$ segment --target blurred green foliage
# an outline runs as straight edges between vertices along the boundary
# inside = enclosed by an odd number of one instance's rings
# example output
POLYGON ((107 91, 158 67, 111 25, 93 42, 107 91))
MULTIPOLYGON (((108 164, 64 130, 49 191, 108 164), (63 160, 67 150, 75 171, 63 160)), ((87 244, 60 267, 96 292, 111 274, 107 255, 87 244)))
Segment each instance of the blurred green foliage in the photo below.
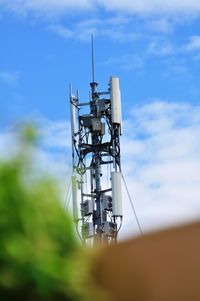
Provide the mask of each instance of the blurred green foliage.
POLYGON ((48 178, 43 178, 39 180, 30 180, 29 175, 31 169, 29 165, 29 160, 32 165, 31 159, 28 154, 30 145, 34 143, 36 136, 33 128, 29 127, 21 132, 21 148, 15 156, 6 161, 0 161, 0 292, 2 301, 11 300, 60 300, 91 300, 92 288, 89 269, 89 256, 87 251, 81 247, 76 238, 73 228, 73 223, 70 216, 65 212, 59 200, 59 195, 54 181, 48 178))

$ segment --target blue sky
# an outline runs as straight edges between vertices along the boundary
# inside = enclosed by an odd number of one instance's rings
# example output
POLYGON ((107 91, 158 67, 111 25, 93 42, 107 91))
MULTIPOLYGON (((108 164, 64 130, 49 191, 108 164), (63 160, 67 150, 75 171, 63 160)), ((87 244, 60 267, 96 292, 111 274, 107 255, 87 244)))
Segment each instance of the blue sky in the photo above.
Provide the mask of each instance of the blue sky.
MULTIPOLYGON (((142 224, 145 229, 198 217, 200 212, 200 184, 197 178, 200 165, 200 130, 200 0, 170 0, 166 2, 159 0, 123 0, 99 1, 85 0, 39 0, 0 0, 0 98, 1 110, 0 114, 1 144, 2 153, 11 142, 12 130, 10 126, 25 118, 40 120, 45 138, 39 155, 44 165, 61 177, 70 161, 68 93, 68 84, 72 82, 74 89, 79 89, 82 100, 88 99, 89 85, 91 78, 91 60, 90 37, 93 33, 95 37, 95 61, 96 77, 100 90, 106 90, 110 75, 118 76, 121 82, 122 104, 124 124, 124 136, 122 140, 124 167, 142 224)), ((123 232, 125 236, 130 228, 131 218, 126 218, 123 232)), ((134 224, 130 234, 138 232, 134 224)), ((125 212, 128 216, 129 208, 125 203, 125 212)))

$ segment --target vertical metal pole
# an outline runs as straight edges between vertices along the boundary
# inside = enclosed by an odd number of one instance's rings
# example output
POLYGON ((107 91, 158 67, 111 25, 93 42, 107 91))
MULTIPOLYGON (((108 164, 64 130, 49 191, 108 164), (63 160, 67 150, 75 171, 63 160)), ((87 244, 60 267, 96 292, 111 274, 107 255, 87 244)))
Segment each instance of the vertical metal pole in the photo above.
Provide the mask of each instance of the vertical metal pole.
MULTIPOLYGON (((102 222, 101 201, 101 175, 100 160, 99 151, 95 150, 93 154, 93 158, 92 163, 95 166, 92 166, 94 170, 95 179, 95 189, 96 209, 96 217, 95 217, 97 228, 97 241, 100 243, 102 239, 102 222)), ((93 82, 89 85, 91 86, 92 93, 91 112, 94 118, 99 117, 98 114, 97 95, 96 93, 97 83, 93 82)), ((98 145, 99 143, 99 135, 96 133, 92 133, 92 144, 94 145, 98 145)))

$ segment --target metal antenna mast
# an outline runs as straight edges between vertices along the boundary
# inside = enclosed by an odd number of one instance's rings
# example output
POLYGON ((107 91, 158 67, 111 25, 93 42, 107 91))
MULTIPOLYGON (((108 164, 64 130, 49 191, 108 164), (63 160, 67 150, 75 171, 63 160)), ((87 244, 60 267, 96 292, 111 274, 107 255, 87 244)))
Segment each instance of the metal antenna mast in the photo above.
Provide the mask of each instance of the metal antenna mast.
POLYGON ((91 243, 92 245, 96 243, 105 244, 115 243, 117 240, 118 233, 122 223, 122 202, 121 179, 120 143, 121 127, 121 100, 119 84, 119 78, 115 77, 110 78, 108 90, 105 92, 97 92, 98 83, 95 82, 94 71, 94 54, 93 35, 91 39, 92 45, 92 81, 90 84, 91 92, 89 102, 80 102, 79 95, 73 96, 72 89, 70 85, 70 104, 71 120, 72 150, 73 170, 72 181, 73 215, 77 228, 81 230, 81 237, 84 243, 91 243), (109 178, 106 182, 106 175, 108 170, 110 170, 109 178), (82 113, 83 108, 88 108, 87 113, 82 113))
POLYGON ((95 82, 95 70, 94 65, 95 67, 94 62, 94 38, 92 34, 91 38, 92 52, 92 81, 95 82))

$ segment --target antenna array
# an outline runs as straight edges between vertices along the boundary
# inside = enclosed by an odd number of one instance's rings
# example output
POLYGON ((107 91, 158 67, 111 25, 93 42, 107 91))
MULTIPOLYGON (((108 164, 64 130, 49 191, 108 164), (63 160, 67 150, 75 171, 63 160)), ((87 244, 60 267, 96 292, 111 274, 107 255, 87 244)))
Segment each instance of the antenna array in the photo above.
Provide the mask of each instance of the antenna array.
POLYGON ((81 227, 81 237, 84 243, 88 242, 101 244, 106 243, 108 244, 117 242, 118 233, 122 223, 122 202, 121 179, 120 140, 122 122, 121 113, 121 100, 119 82, 119 78, 115 77, 110 78, 108 91, 104 92, 97 92, 97 84, 94 80, 93 36, 92 38, 92 74, 93 80, 90 84, 91 90, 90 98, 88 102, 81 102, 78 93, 74 97, 70 84, 70 101, 71 123, 72 147, 73 172, 72 179, 73 217, 78 230, 81 227), (87 109, 87 114, 81 112, 87 109), (81 221, 81 226, 77 226, 81 221))

